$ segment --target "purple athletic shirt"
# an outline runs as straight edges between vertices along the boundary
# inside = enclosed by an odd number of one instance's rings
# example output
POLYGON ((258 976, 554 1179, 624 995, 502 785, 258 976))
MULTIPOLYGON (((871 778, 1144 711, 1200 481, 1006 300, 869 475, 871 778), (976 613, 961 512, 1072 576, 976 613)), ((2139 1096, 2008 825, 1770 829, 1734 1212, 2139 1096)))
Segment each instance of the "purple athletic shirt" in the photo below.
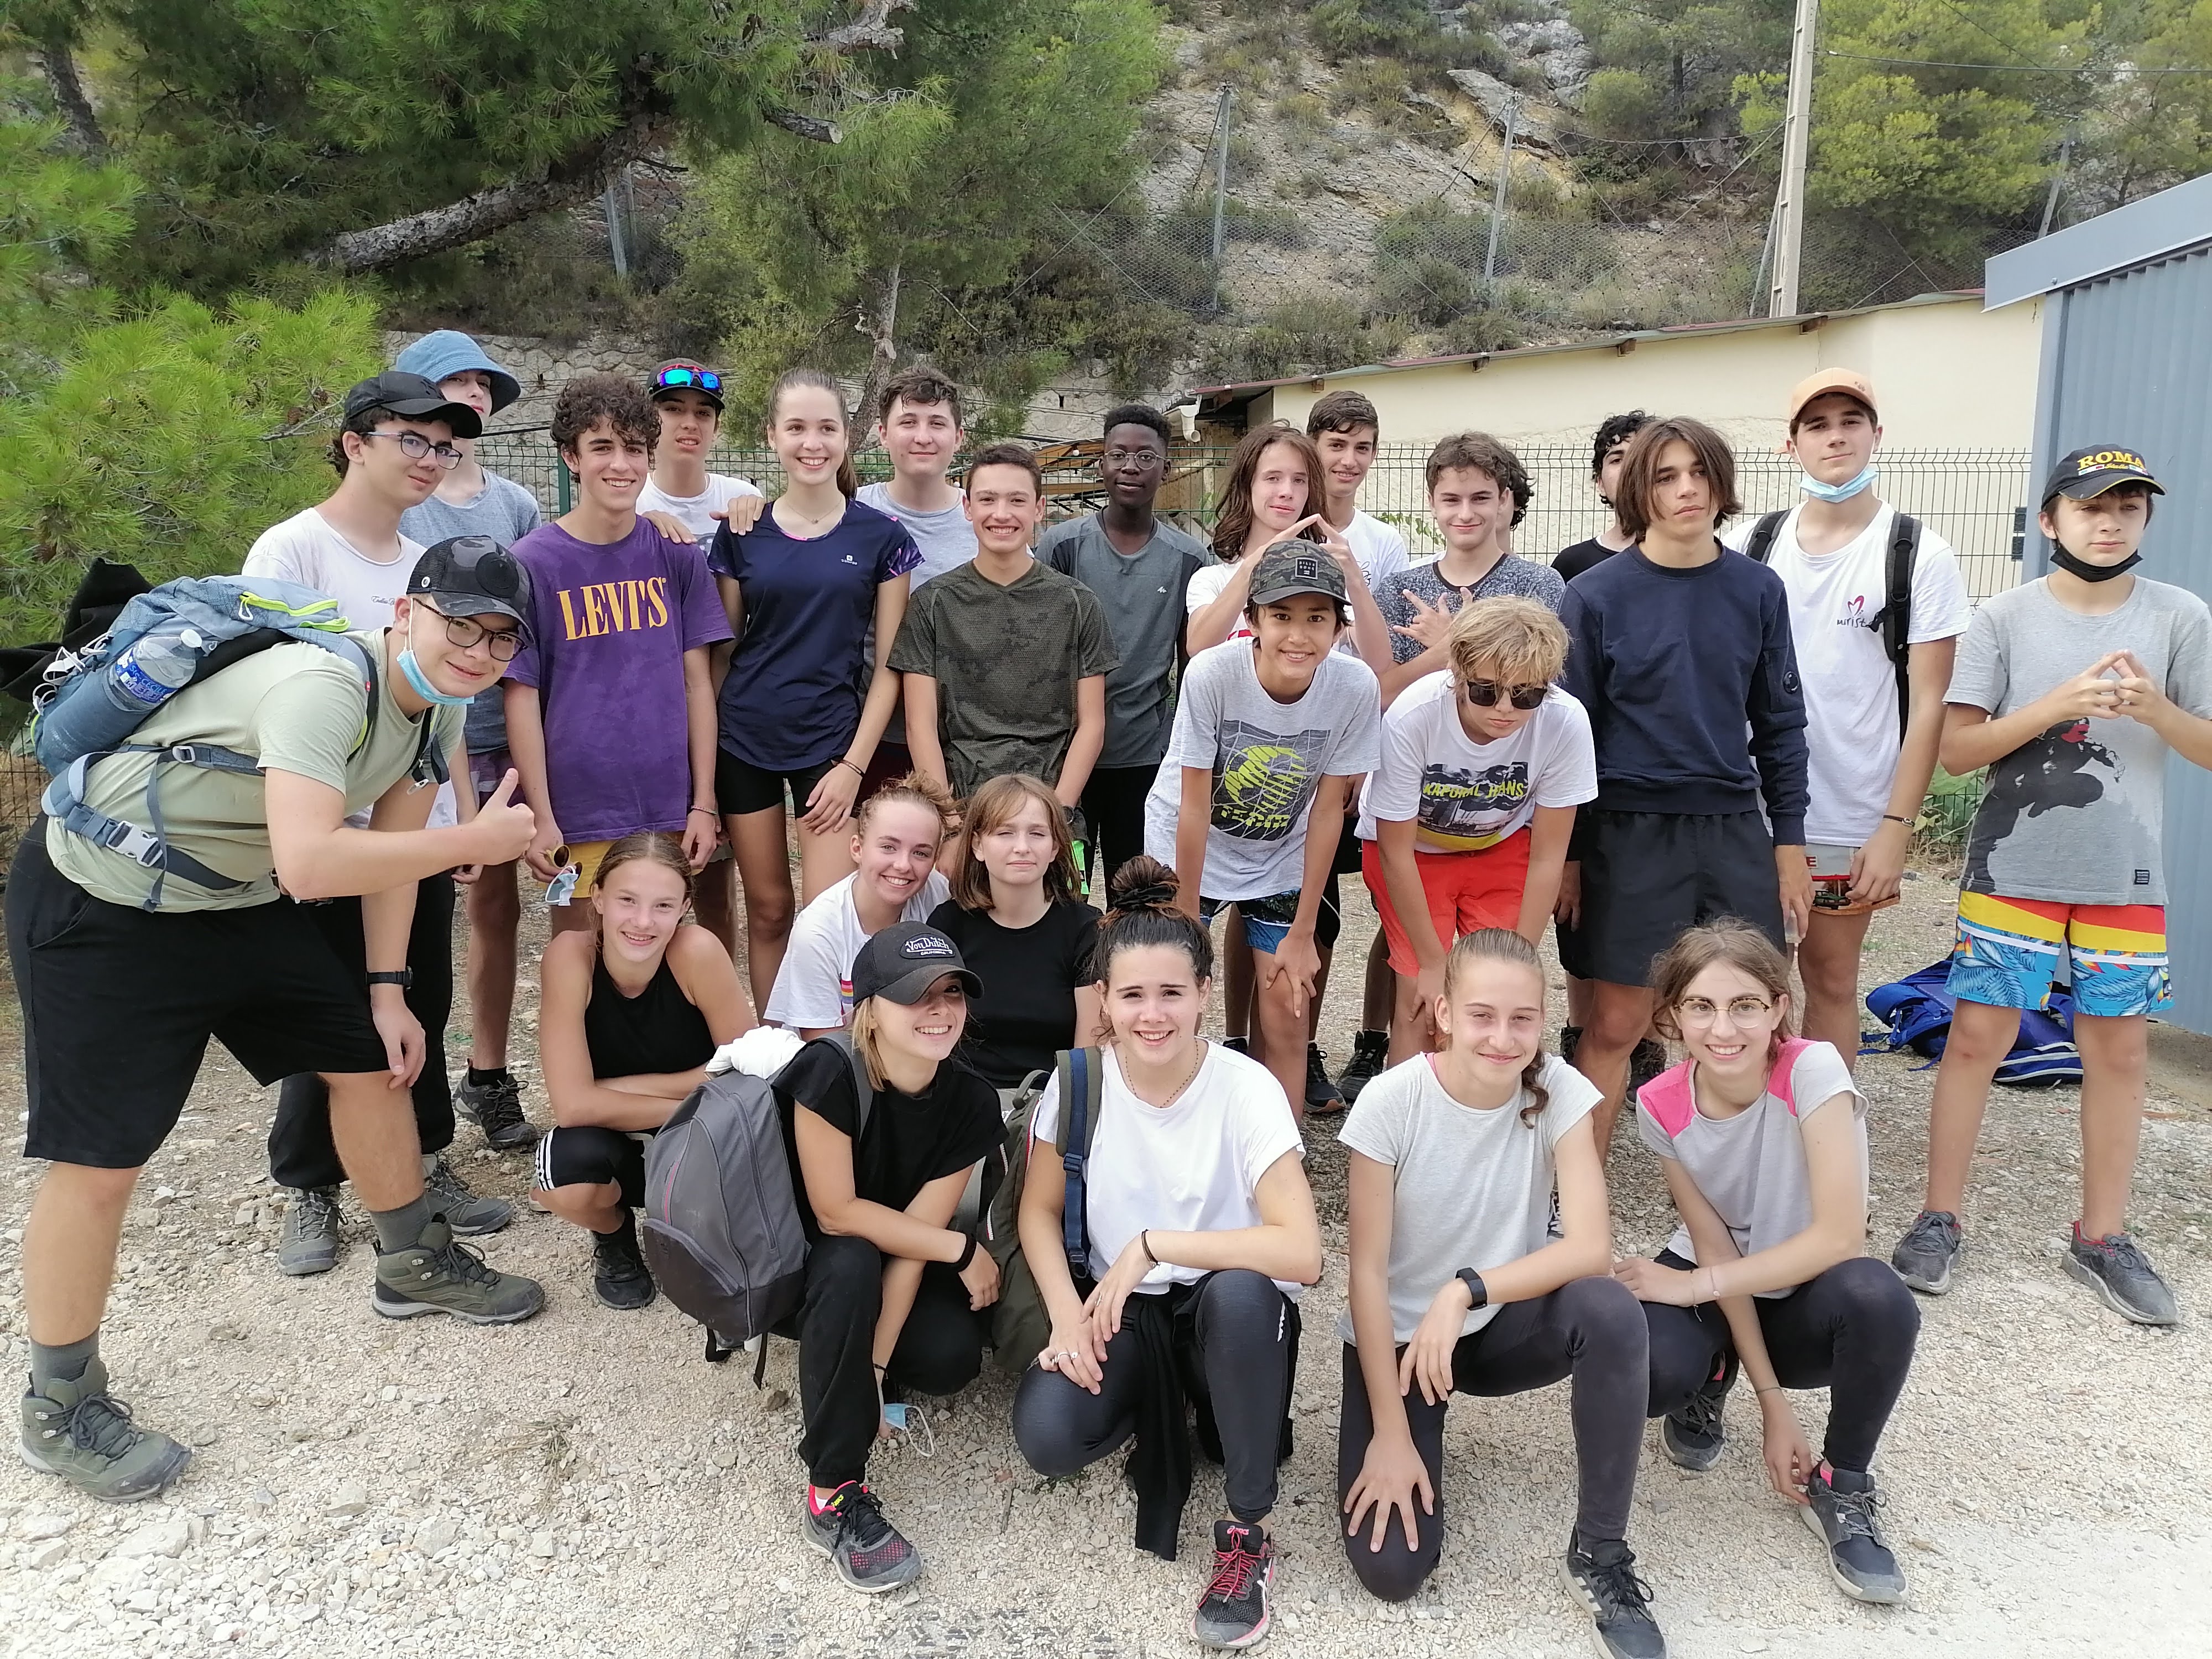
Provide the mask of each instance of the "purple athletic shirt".
POLYGON ((583 543, 554 524, 546 524, 514 544, 533 582, 529 641, 507 670, 508 681, 539 689, 551 808, 563 836, 571 844, 603 841, 645 830, 682 831, 692 798, 684 665, 684 652, 731 638, 731 629, 698 546, 671 542, 641 518, 623 541, 608 545, 583 543))

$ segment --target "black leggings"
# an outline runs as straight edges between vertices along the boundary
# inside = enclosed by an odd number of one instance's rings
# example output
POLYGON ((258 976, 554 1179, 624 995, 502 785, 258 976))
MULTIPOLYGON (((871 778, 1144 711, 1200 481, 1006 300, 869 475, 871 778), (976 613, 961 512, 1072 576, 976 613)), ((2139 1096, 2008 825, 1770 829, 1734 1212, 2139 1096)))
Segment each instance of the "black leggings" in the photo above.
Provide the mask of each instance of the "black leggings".
MULTIPOLYGON (((453 1000, 453 927, 456 888, 451 875, 441 872, 419 880, 406 957, 415 981, 403 998, 424 1030, 427 1050, 423 1068, 410 1090, 413 1112, 422 1152, 441 1153, 454 1140, 455 1121, 445 1052, 445 1036, 453 1000)), ((336 1187, 346 1177, 331 1137, 327 1087, 319 1074, 310 1073, 288 1077, 280 1085, 277 1106, 267 1141, 271 1178, 277 1185, 301 1189, 336 1187)), ((357 975, 366 975, 367 960, 360 899, 349 897, 304 907, 339 957, 357 975)))
MULTIPOLYGON (((1902 1391, 1914 1353, 1921 1317, 1912 1294, 1887 1264, 1870 1257, 1856 1257, 1836 1265, 1783 1297, 1753 1297, 1765 1346, 1778 1382, 1790 1389, 1829 1388, 1830 1410, 1822 1456, 1835 1468, 1860 1474, 1869 1471, 1879 1437, 1902 1391)), ((1650 1359, 1650 1416, 1661 1416, 1679 1409, 1733 1356, 1734 1345, 1725 1317, 1717 1304, 1686 1309, 1646 1303, 1650 1359)), ((1692 1266, 1671 1252, 1661 1252, 1658 1261, 1675 1268, 1692 1266)))
MULTIPOLYGON (((805 1297, 799 1317, 800 1392, 805 1432, 799 1449, 813 1486, 826 1489, 863 1478, 880 1417, 872 1354, 886 1259, 875 1244, 854 1236, 823 1236, 811 1243, 807 1261, 805 1297)), ((890 1359, 884 1386, 929 1395, 952 1395, 976 1378, 988 1329, 983 1316, 969 1310, 968 1291, 950 1263, 928 1263, 890 1359)))
MULTIPOLYGON (((1274 1508, 1277 1492, 1277 1462, 1297 1327, 1291 1303, 1273 1281, 1254 1270, 1231 1269, 1210 1273, 1188 1296, 1188 1316, 1178 1312, 1176 1358, 1187 1395, 1219 1405, 1212 1416, 1220 1442, 1228 1509, 1238 1521, 1259 1521, 1274 1508)), ((1108 1455, 1132 1438, 1142 1412, 1144 1373, 1135 1356, 1136 1335, 1127 1322, 1108 1344, 1100 1393, 1096 1395, 1061 1374, 1033 1365, 1023 1376, 1013 1407, 1012 1423, 1017 1443, 1035 1471, 1048 1478, 1068 1476, 1108 1455)))
MULTIPOLYGON (((1452 1364, 1454 1392, 1492 1398, 1531 1391, 1571 1376, 1571 1415, 1578 1465, 1577 1532, 1582 1543, 1624 1540, 1644 1430, 1640 1398, 1648 1366, 1645 1331, 1633 1293, 1607 1276, 1577 1279, 1542 1297, 1503 1306, 1488 1323, 1455 1345, 1452 1364)), ((1381 1551, 1371 1549, 1375 1515, 1368 1513, 1358 1534, 1344 1537, 1347 1555, 1363 1585, 1381 1599, 1399 1602, 1413 1596, 1437 1564, 1444 1510, 1442 1434, 1448 1401, 1429 1405, 1417 1385, 1403 1397, 1409 1430, 1436 1494, 1436 1514, 1419 1516, 1419 1547, 1408 1547, 1401 1521, 1394 1514, 1381 1551)), ((1345 1344, 1338 1473, 1339 1511, 1360 1473, 1375 1428, 1356 1346, 1345 1344)))

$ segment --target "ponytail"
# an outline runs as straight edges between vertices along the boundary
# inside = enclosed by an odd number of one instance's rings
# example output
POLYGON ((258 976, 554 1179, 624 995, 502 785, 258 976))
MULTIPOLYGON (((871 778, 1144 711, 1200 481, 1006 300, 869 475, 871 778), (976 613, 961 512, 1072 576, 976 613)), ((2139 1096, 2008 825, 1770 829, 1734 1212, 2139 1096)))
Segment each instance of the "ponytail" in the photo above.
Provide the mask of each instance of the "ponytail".
POLYGON ((769 426, 773 429, 780 404, 787 391, 804 387, 829 392, 836 404, 846 440, 844 453, 840 461, 836 476, 836 485, 848 501, 856 496, 860 486, 852 454, 852 419, 843 403, 842 390, 834 378, 821 369, 797 366, 784 372, 773 385, 768 402, 769 426))

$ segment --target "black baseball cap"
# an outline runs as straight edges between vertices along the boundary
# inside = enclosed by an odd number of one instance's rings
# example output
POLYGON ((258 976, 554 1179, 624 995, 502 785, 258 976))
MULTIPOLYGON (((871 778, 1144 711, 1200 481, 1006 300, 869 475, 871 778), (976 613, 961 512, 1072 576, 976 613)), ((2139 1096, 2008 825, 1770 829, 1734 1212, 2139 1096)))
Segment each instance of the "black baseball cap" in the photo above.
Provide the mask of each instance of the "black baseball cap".
POLYGON ((417 561, 406 587, 408 596, 430 599, 441 613, 455 617, 500 613, 527 625, 531 592, 527 569, 507 549, 488 535, 468 535, 445 539, 427 549, 417 561))
POLYGON ((346 395, 343 416, 349 423, 369 410, 381 408, 396 416, 413 419, 435 419, 447 423, 456 436, 471 439, 482 435, 482 417, 471 406, 447 398, 434 383, 420 374, 390 369, 371 379, 356 383, 346 395))
POLYGON ((852 999, 855 1006, 867 998, 882 997, 908 1006, 920 1000, 935 983, 949 975, 960 980, 969 996, 980 996, 983 991, 980 979, 966 965, 957 946, 945 934, 925 924, 902 922, 878 932, 866 941, 851 970, 852 999))
POLYGON ((2139 452, 2117 445, 2096 445, 2076 449, 2058 459, 2049 476, 2040 500, 2045 505, 2060 494, 2076 500, 2092 499, 2123 484, 2138 484, 2158 495, 2166 493, 2151 473, 2139 452))
POLYGON ((1344 574, 1334 558, 1317 544, 1303 540, 1287 540, 1271 544, 1260 556, 1250 581, 1249 604, 1263 606, 1297 594, 1317 594, 1331 598, 1341 608, 1348 605, 1348 591, 1344 574))
POLYGON ((719 414, 725 409, 722 376, 692 360, 677 359, 659 364, 647 379, 648 397, 658 402, 665 395, 686 391, 696 392, 709 401, 719 414))

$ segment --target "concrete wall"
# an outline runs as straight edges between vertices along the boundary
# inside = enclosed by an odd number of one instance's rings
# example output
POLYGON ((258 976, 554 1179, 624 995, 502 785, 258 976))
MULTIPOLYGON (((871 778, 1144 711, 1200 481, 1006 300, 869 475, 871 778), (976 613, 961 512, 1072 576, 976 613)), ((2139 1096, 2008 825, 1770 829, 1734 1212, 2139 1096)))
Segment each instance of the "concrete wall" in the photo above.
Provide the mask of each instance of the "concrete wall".
POLYGON ((1376 403, 1387 442, 1426 442, 1468 428, 1488 431, 1516 445, 1583 444, 1605 416, 1634 408, 1707 420, 1742 447, 1778 447, 1786 434, 1784 406, 1789 388, 1820 368, 1841 365, 1869 375, 1881 398, 1886 444, 1899 449, 2027 448, 2031 441, 2041 331, 2040 301, 1984 313, 1977 296, 1873 311, 1804 327, 1789 323, 1735 331, 1634 341, 1626 352, 1609 343, 1524 356, 1494 356, 1478 369, 1462 362, 1329 379, 1276 388, 1251 404, 1254 422, 1281 418, 1302 424, 1310 405, 1328 389, 1357 389, 1376 403))

